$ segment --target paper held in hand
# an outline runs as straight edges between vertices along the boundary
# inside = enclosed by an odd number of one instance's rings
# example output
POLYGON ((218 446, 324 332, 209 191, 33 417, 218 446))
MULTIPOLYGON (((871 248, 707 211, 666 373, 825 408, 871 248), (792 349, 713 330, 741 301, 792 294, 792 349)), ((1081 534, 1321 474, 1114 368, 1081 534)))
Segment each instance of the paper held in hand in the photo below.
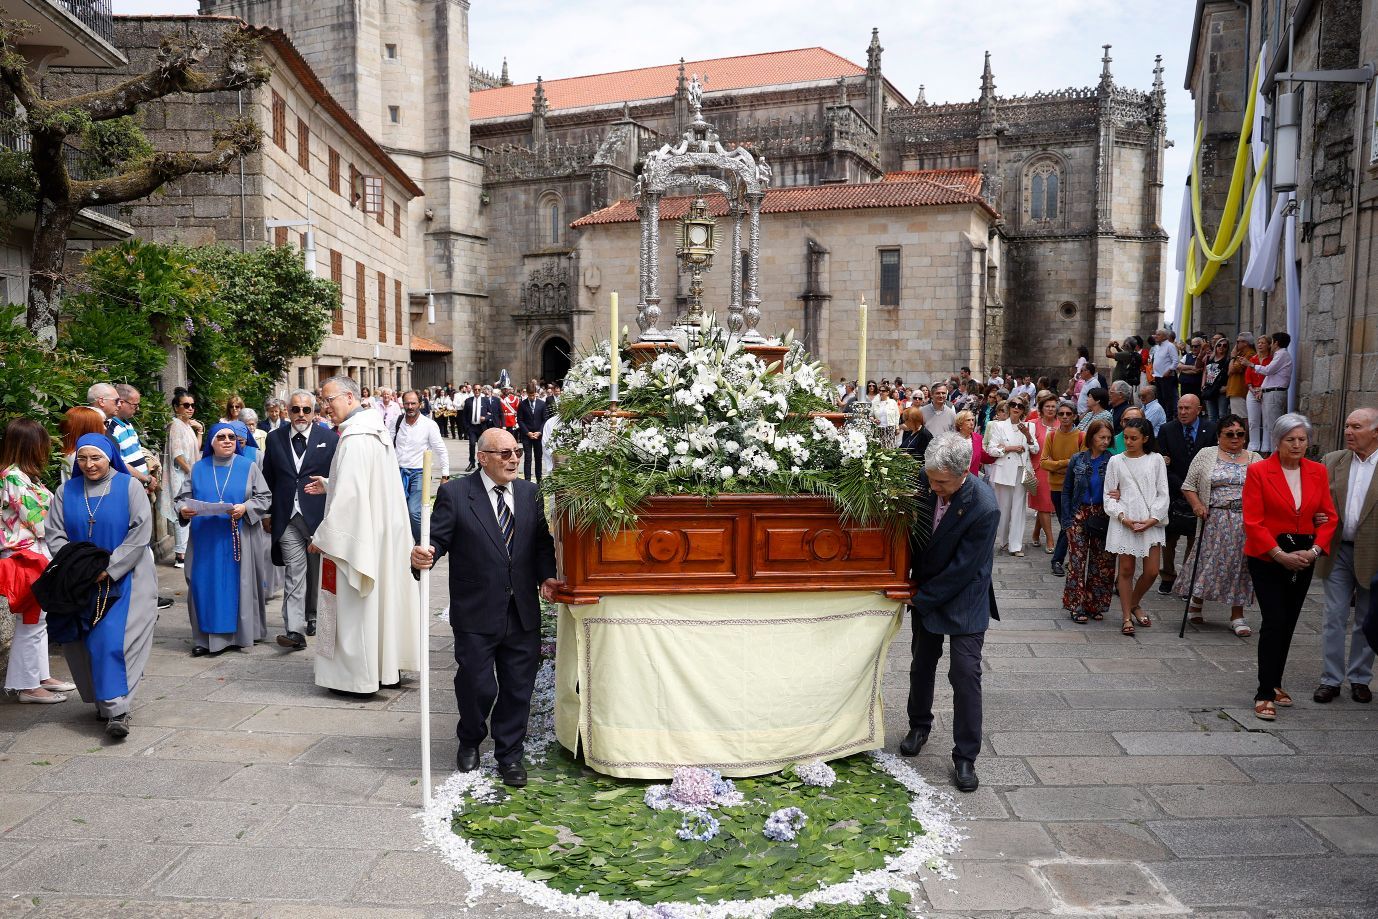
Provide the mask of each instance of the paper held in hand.
POLYGON ((203 501, 195 499, 187 499, 182 502, 183 507, 193 510, 197 516, 228 516, 234 507, 232 503, 203 501))

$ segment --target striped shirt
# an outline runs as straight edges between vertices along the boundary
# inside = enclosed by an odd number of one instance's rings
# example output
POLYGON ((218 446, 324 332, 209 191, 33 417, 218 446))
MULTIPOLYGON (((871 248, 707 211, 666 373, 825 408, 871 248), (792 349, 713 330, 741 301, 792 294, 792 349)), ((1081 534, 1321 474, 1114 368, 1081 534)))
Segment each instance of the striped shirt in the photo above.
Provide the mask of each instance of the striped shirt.
POLYGON ((115 418, 110 421, 110 434, 115 440, 125 463, 130 469, 145 475, 147 474, 147 462, 137 432, 131 423, 122 419, 115 418))

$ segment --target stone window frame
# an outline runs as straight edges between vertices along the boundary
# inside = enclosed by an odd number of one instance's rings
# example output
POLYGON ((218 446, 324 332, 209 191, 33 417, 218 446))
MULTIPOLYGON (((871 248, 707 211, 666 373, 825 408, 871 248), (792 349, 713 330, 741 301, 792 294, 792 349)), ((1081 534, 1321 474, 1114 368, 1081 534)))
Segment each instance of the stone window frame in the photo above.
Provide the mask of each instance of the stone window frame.
POLYGON ((901 304, 903 279, 903 258, 901 246, 885 246, 876 248, 877 268, 876 292, 878 306, 887 307, 897 307, 901 304), (894 254, 894 284, 886 287, 886 256, 894 254))
POLYGON ((384 50, 384 59, 388 61, 395 62, 400 61, 400 55, 398 43, 385 43, 384 50))
POLYGON ((540 228, 539 236, 547 246, 559 246, 564 237, 563 226, 561 220, 561 216, 563 212, 563 196, 557 191, 552 189, 542 192, 538 199, 537 213, 539 222, 550 221, 540 228))
MULTIPOLYGON (((1027 229, 1050 229, 1065 226, 1067 210, 1067 160, 1053 151, 1044 150, 1031 155, 1022 166, 1020 174, 1020 206, 1021 224, 1027 229), (1056 176, 1057 182, 1054 203, 1056 211, 1052 217, 1046 216, 1034 217, 1033 190, 1035 175, 1056 176)), ((1045 193, 1044 201, 1046 209, 1047 197, 1045 193)))
POLYGON ((393 125, 400 125, 402 120, 402 114, 401 105, 387 105, 389 123, 393 125))

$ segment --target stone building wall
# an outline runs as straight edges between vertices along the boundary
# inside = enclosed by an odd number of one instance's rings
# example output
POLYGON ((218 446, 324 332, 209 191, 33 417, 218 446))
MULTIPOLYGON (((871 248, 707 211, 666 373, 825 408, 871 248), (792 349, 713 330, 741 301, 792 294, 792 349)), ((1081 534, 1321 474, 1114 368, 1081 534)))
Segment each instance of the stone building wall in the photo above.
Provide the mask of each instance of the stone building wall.
MULTIPOLYGON (((1356 407, 1378 405, 1378 239, 1374 213, 1378 200, 1378 164, 1374 157, 1374 88, 1364 93, 1365 109, 1359 112, 1360 91, 1352 84, 1281 84, 1279 91, 1302 87, 1301 140, 1296 197, 1299 206, 1297 254, 1300 267, 1301 341, 1297 349, 1298 407, 1316 426, 1316 447, 1323 451, 1341 446, 1343 417, 1356 407), (1360 157, 1359 211, 1356 228, 1353 179, 1356 155, 1360 157), (1360 126, 1360 144, 1355 150, 1356 125, 1360 126)), ((1203 223, 1208 234, 1218 225, 1232 164, 1239 121, 1244 105, 1243 80, 1253 69, 1264 41, 1273 49, 1287 44, 1286 26, 1298 4, 1255 1, 1249 6, 1246 35, 1245 11, 1230 3, 1204 3, 1186 81, 1195 103, 1195 120, 1205 120, 1207 141, 1202 152, 1203 223)), ((1292 37, 1290 69, 1297 71, 1345 69, 1378 62, 1378 4, 1370 0, 1338 0, 1316 5, 1292 37)), ((1252 335, 1286 329, 1287 302, 1281 271, 1274 292, 1239 290, 1237 267, 1248 263, 1248 243, 1198 302, 1198 328, 1231 330, 1236 326, 1252 335)))
MULTIPOLYGON (((999 264, 999 246, 987 244, 992 216, 978 205, 906 208, 838 210, 770 214, 763 217, 760 286, 763 293, 761 331, 767 335, 801 334, 804 322, 802 294, 809 288, 808 257, 810 242, 827 250, 825 288, 831 296, 822 310, 820 334, 813 353, 830 367, 831 378, 857 374, 858 304, 864 295, 868 302, 868 376, 921 381, 948 375, 962 365, 979 366, 983 272, 988 260, 999 264), (875 301, 879 285, 879 249, 896 247, 901 251, 901 293, 899 306, 883 307, 875 301)), ((577 256, 581 264, 599 266, 602 280, 596 292, 581 284, 574 324, 574 346, 584 348, 608 336, 609 292, 620 292, 623 322, 634 334, 640 224, 632 222, 588 226, 580 237, 577 256)), ((661 226, 661 292, 664 304, 672 299, 676 289, 673 221, 661 226)), ((719 264, 705 279, 704 305, 713 304, 720 321, 726 318, 730 279, 727 266, 719 264)))
POLYGON ((410 224, 408 290, 412 291, 410 317, 418 333, 454 347, 445 371, 450 378, 474 377, 492 331, 488 304, 487 243, 482 206, 482 162, 470 148, 468 0, 201 0, 201 13, 238 15, 252 24, 280 28, 291 37, 312 67, 345 107, 426 192, 404 215, 410 224), (426 291, 433 292, 436 324, 426 323, 426 291))
MULTIPOLYGON (((316 386, 320 379, 343 368, 369 386, 409 379, 410 318, 407 300, 409 259, 406 217, 398 227, 391 205, 396 201, 405 216, 412 196, 379 159, 324 110, 271 41, 264 40, 265 58, 274 73, 268 83, 252 91, 201 96, 179 95, 144 106, 141 116, 144 131, 157 149, 205 152, 213 148, 213 131, 243 113, 253 116, 265 132, 261 149, 245 159, 242 179, 237 167, 224 175, 193 175, 169 183, 157 194, 124 206, 123 212, 140 237, 155 242, 199 246, 220 244, 243 249, 282 242, 302 249, 306 227, 267 228, 265 221, 314 221, 318 277, 331 277, 331 250, 339 252, 342 270, 342 333, 330 332, 317 355, 295 361, 281 387, 316 386), (383 223, 351 202, 349 179, 351 168, 383 179, 383 223), (285 138, 280 148, 272 137, 274 95, 285 102, 285 138), (365 336, 358 336, 357 265, 364 265, 365 336), (299 117, 308 125, 309 170, 299 164, 299 117), (385 277, 386 341, 380 337, 378 275, 385 277), (340 186, 332 193, 328 179, 330 149, 339 154, 340 186), (397 324, 398 281, 401 285, 402 324, 397 324)), ((221 29, 240 27, 234 20, 199 20, 187 17, 117 17, 114 40, 130 60, 128 66, 104 75, 81 70, 61 72, 50 78, 68 91, 109 86, 149 68, 164 34, 212 36, 221 29)))

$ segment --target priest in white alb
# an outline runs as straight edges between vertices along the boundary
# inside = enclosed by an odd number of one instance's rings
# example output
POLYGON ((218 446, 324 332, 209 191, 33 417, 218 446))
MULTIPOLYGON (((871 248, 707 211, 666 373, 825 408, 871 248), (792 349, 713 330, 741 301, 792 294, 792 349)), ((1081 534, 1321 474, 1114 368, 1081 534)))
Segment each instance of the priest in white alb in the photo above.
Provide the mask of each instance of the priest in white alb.
POLYGON ((316 477, 305 491, 327 496, 324 518, 314 534, 310 551, 323 555, 315 651, 315 683, 339 694, 367 695, 400 682, 402 670, 419 670, 418 643, 421 613, 418 593, 410 573, 409 555, 413 545, 406 499, 399 483, 398 463, 381 414, 362 407, 359 384, 346 376, 328 378, 322 388, 323 410, 338 428, 339 440, 328 478, 316 477))

